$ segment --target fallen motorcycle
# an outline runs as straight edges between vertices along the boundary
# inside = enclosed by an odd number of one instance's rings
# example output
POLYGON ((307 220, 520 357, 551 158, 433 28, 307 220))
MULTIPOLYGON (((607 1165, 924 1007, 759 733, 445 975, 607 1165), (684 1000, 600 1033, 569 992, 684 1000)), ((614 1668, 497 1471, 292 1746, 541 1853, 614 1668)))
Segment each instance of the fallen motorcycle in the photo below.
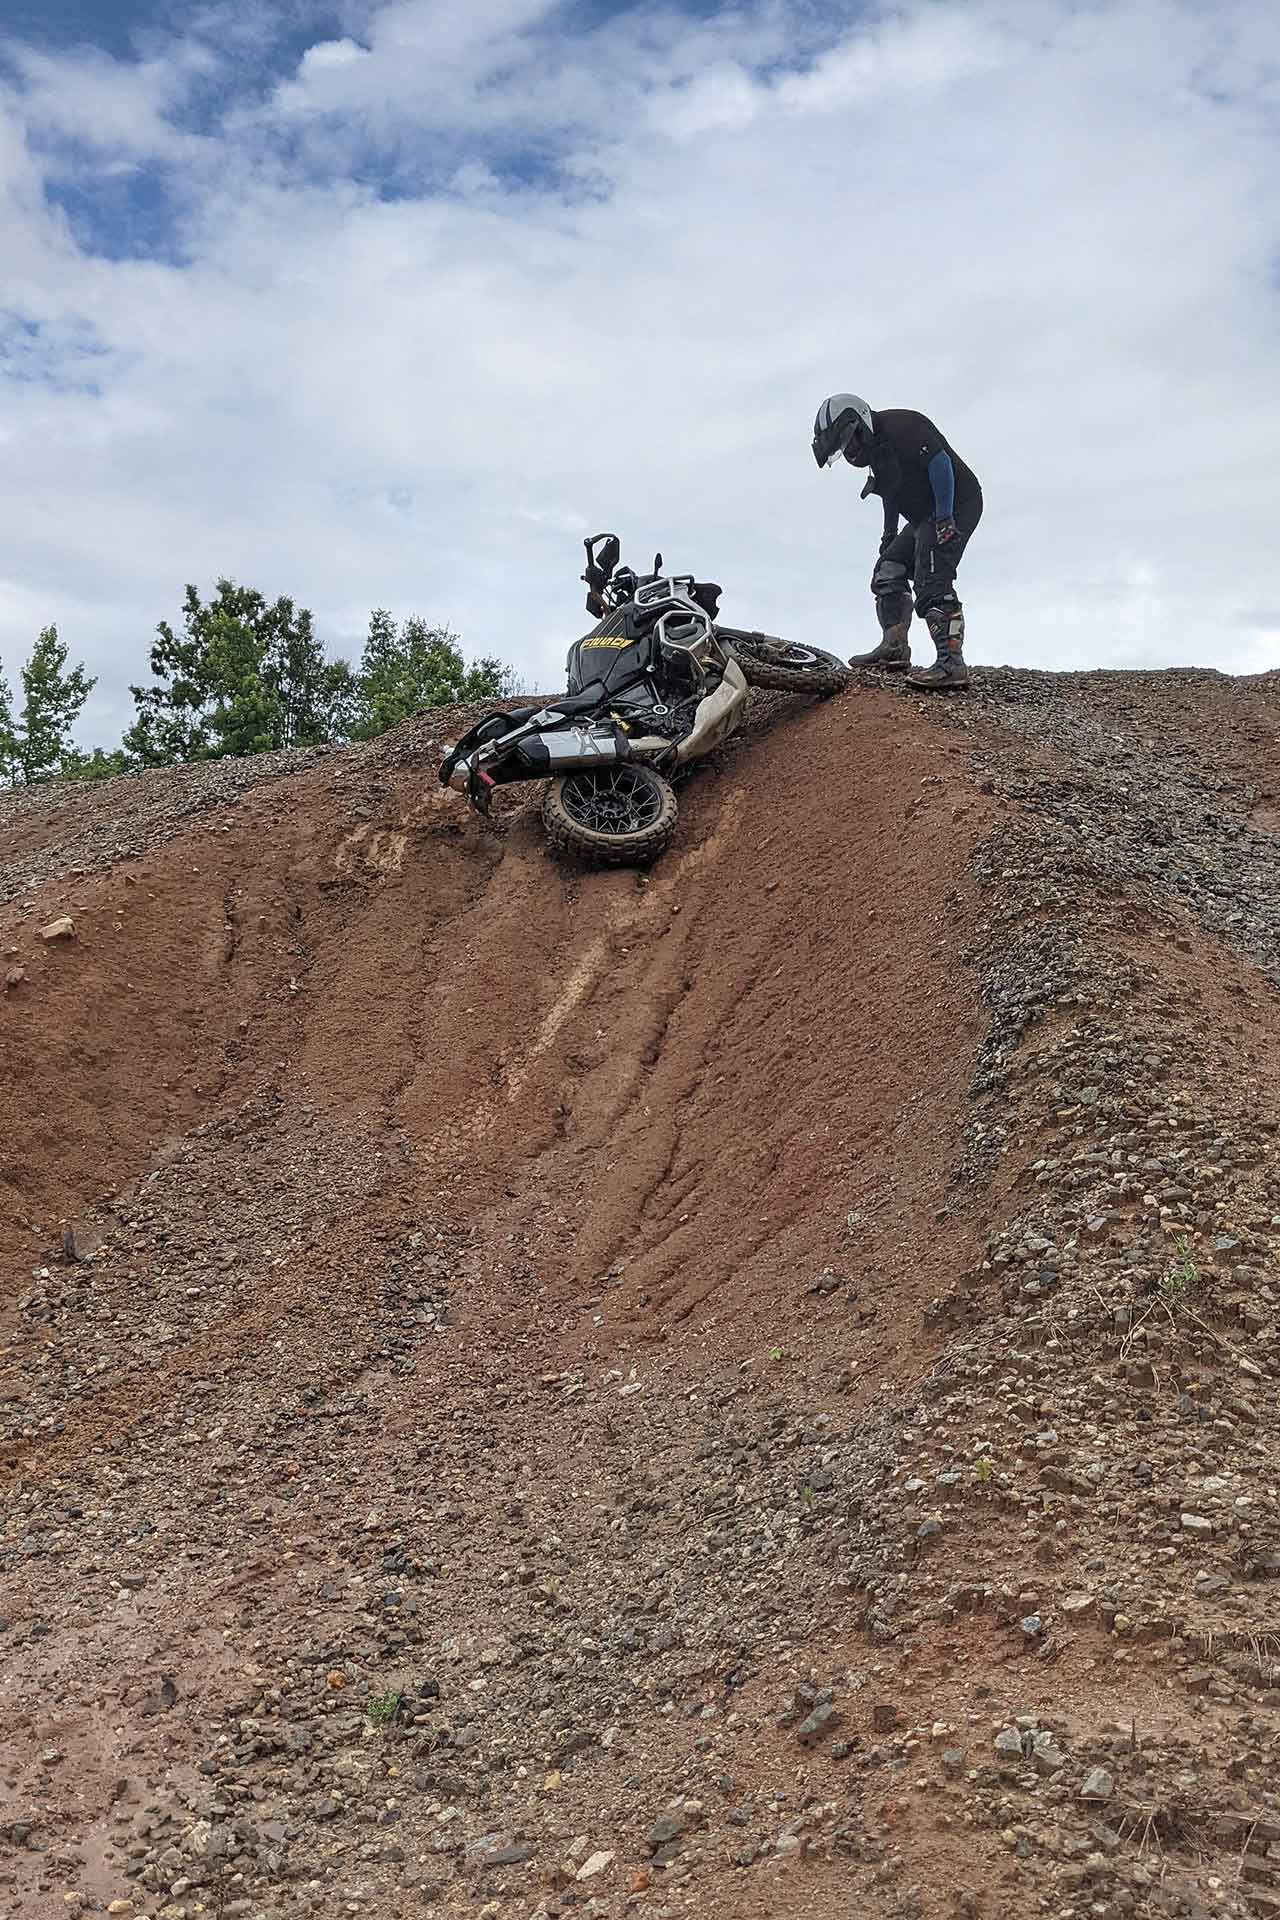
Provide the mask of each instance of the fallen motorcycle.
POLYGON ((657 859, 677 830, 678 800, 671 778, 727 740, 743 719, 750 687, 825 696, 843 690, 851 677, 843 663, 826 652, 718 623, 720 586, 664 571, 660 553, 651 572, 641 575, 620 564, 620 539, 610 533, 585 540, 587 609, 598 622, 569 652, 567 695, 541 706, 491 712, 450 748, 440 770, 441 783, 465 793, 473 807, 487 815, 495 787, 517 781, 548 780, 541 811, 554 849, 603 864, 644 864, 657 859))

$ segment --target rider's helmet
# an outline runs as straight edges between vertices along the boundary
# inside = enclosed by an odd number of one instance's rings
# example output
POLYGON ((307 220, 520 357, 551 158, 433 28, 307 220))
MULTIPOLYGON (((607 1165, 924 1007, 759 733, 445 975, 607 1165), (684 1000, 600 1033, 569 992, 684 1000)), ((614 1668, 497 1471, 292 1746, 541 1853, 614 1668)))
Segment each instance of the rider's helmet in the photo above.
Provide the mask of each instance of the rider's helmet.
POLYGON ((841 393, 826 398, 819 408, 815 420, 812 446, 815 460, 820 468, 829 467, 842 455, 853 465, 867 465, 874 436, 874 424, 871 410, 866 402, 855 394, 841 393))

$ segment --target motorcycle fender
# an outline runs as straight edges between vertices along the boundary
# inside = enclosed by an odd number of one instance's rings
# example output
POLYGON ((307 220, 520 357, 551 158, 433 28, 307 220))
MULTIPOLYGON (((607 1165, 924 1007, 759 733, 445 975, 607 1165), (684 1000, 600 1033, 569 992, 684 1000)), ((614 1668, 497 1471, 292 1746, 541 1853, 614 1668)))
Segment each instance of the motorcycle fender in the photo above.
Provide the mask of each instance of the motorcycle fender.
POLYGON ((747 682, 737 662, 731 659, 727 663, 719 685, 699 702, 690 733, 677 745, 677 764, 684 764, 713 750, 734 732, 741 719, 749 694, 747 682))

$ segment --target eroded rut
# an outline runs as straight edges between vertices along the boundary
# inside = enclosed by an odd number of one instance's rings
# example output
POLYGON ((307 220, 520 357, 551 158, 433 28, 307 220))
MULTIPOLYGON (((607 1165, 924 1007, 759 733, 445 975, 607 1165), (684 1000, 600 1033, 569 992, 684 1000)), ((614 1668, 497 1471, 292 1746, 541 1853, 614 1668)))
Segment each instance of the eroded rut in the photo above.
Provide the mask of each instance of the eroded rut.
POLYGON ((34 809, 17 837, 28 871, 0 918, 27 978, 4 998, 0 1243, 7 1261, 0 1452, 5 1471, 3 1900, 26 1920, 123 1901, 167 1920, 284 1920, 296 1913, 951 1918, 1023 1899, 1052 1914, 1155 1913, 1257 1920, 1280 1909, 1269 1858, 1276 1689, 1261 1597, 1275 1560, 1273 1194, 1260 1132, 1280 1122, 1265 873, 1242 875, 1250 915, 1235 951, 1216 885, 1188 899, 1154 862, 1129 884, 1111 857, 1133 779, 1173 793, 1202 874, 1250 853, 1270 712, 1265 691, 1114 678, 1044 687, 1032 675, 942 711, 867 689, 810 710, 775 701, 751 739, 688 787, 678 843, 652 875, 584 874, 549 862, 532 815, 481 828, 430 786, 442 715, 375 746, 285 769, 163 777, 34 809), (1247 713, 1204 813, 1187 739, 1193 707, 1247 713), (34 929, 70 910, 76 941, 44 950, 34 929))

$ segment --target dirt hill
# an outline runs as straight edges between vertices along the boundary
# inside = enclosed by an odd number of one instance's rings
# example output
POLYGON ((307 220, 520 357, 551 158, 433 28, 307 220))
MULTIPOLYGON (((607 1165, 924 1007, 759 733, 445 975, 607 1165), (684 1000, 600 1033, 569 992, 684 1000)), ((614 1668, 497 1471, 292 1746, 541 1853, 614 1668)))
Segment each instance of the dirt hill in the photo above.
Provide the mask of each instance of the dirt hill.
POLYGON ((487 829, 434 783, 439 746, 464 716, 432 713, 379 743, 0 797, 0 1467, 7 1485, 0 1607, 0 1908, 31 1920, 78 1911, 236 1920, 343 1914, 931 1920, 980 1915, 1280 1916, 1280 1548, 1276 1246, 1280 1245, 1280 684, 1203 674, 1052 676, 998 671, 949 704, 867 685, 824 705, 758 698, 748 735, 686 787, 679 840, 650 876, 560 868, 519 798, 487 829))

